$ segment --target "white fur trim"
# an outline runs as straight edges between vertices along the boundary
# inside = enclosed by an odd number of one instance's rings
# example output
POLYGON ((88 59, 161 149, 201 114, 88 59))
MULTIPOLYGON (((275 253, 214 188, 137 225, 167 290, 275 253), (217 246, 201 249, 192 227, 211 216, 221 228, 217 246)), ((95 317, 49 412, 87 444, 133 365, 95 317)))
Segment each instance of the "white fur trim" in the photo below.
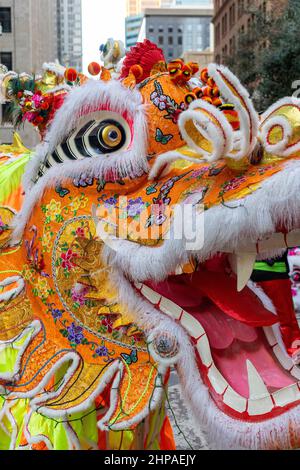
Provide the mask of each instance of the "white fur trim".
POLYGON ((26 190, 26 197, 21 211, 14 220, 13 225, 15 229, 12 239, 12 244, 18 243, 21 238, 27 222, 35 206, 41 198, 46 188, 61 184, 68 178, 74 179, 84 174, 86 177, 103 178, 107 171, 112 170, 120 178, 124 177, 135 178, 149 171, 146 155, 147 130, 146 125, 146 112, 139 92, 130 90, 115 82, 88 81, 88 84, 74 90, 70 93, 62 107, 57 113, 50 129, 46 137, 46 141, 37 147, 35 155, 28 164, 23 180, 23 185, 26 190), (132 146, 127 150, 94 159, 85 159, 75 162, 69 162, 58 165, 52 168, 34 185, 34 181, 40 165, 48 154, 54 151, 55 147, 75 128, 81 118, 88 110, 108 103, 111 110, 118 113, 127 112, 133 121, 133 132, 134 136, 132 146))
MULTIPOLYGON (((177 266, 186 263, 190 255, 198 256, 199 261, 204 261, 219 252, 235 252, 245 250, 247 246, 276 232, 277 224, 285 224, 288 229, 300 220, 299 208, 300 202, 299 182, 300 176, 300 161, 288 161, 283 170, 263 182, 260 188, 243 199, 229 202, 225 205, 219 205, 211 208, 204 212, 204 247, 194 252, 186 252, 186 239, 178 240, 166 239, 162 246, 156 248, 144 246, 124 240, 119 241, 119 251, 112 251, 106 246, 104 250, 108 264, 112 263, 136 282, 142 282, 150 279, 158 281, 165 279, 170 273, 175 272, 177 266)), ((271 252, 263 255, 270 256, 271 252)))
MULTIPOLYGON (((208 162, 212 162, 224 157, 232 150, 233 142, 233 132, 231 127, 225 116, 214 106, 202 100, 197 100, 190 104, 188 109, 180 114, 178 124, 182 135, 184 139, 188 144, 193 149, 208 162), (194 139, 189 134, 186 129, 186 125, 188 121, 192 121, 199 134, 204 136, 213 146, 213 150, 211 154, 200 147, 194 139), (207 112, 202 112, 203 110, 207 112)), ((199 163, 199 159, 192 159, 196 162, 199 163)))
POLYGON ((25 287, 25 283, 22 277, 20 276, 16 276, 12 277, 6 278, 4 280, 0 282, 0 287, 6 287, 15 283, 17 283, 17 287, 14 288, 2 294, 0 294, 0 303, 2 302, 6 302, 10 300, 14 299, 23 291, 25 287))
POLYGON ((217 85, 223 98, 228 102, 233 104, 238 113, 240 122, 240 132, 242 137, 239 141, 239 151, 231 153, 230 157, 239 160, 249 155, 254 150, 257 140, 259 125, 259 118, 247 91, 241 84, 237 77, 227 68, 225 66, 214 64, 210 64, 208 67, 209 76, 213 78, 217 85), (241 96, 241 101, 238 97, 225 82, 222 76, 222 74, 235 90, 237 94, 241 96))
POLYGON ((289 106, 294 106, 300 109, 300 99, 293 97, 285 97, 274 104, 262 115, 261 134, 261 138, 266 151, 272 154, 284 157, 288 157, 300 151, 300 141, 296 144, 289 146, 290 140, 293 135, 293 130, 292 123, 288 121, 286 116, 273 114, 280 109, 278 108, 289 106), (275 144, 269 143, 268 138, 269 133, 272 128, 278 126, 282 128, 283 136, 282 140, 275 144))

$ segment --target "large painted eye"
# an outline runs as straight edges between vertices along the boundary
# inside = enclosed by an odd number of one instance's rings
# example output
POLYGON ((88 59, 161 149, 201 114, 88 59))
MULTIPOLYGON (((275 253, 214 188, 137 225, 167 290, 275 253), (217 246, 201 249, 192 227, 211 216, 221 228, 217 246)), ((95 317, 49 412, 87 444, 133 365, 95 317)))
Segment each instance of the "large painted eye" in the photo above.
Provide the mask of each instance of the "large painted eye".
POLYGON ((128 148, 131 141, 131 132, 129 124, 122 116, 117 113, 109 111, 101 111, 91 114, 81 120, 77 128, 68 138, 58 145, 53 153, 48 155, 45 161, 39 170, 39 177, 43 175, 47 170, 56 165, 68 161, 81 160, 85 158, 94 158, 106 156, 117 151, 128 148))
POLYGON ((118 149, 123 146, 126 140, 126 135, 123 126, 119 123, 112 120, 103 121, 99 127, 97 138, 99 142, 99 145, 104 147, 108 151, 114 151, 118 149))

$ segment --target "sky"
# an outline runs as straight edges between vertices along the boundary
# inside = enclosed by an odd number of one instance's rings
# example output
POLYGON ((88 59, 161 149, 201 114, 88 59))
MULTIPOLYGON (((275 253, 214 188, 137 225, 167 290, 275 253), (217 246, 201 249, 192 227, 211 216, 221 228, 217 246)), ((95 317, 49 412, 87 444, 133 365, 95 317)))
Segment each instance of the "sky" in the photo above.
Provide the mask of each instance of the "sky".
POLYGON ((95 61, 99 62, 100 60, 99 46, 104 43, 110 37, 123 40, 125 43, 125 14, 126 0, 82 0, 83 18, 83 58, 84 72, 86 72, 87 67, 90 62, 95 61))

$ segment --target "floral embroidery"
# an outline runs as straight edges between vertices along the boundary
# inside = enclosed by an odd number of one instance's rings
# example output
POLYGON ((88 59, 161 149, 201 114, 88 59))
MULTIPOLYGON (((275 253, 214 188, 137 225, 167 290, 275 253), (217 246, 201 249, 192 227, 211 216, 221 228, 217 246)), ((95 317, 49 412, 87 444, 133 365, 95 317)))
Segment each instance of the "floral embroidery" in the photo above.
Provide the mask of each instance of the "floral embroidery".
POLYGON ((240 185, 246 181, 246 177, 242 175, 234 178, 231 180, 227 181, 221 186, 221 190, 219 194, 220 198, 221 197, 227 192, 238 189, 240 185))
POLYGON ((154 82, 155 89, 151 95, 150 98, 154 105, 161 111, 166 111, 165 119, 171 119, 174 124, 177 124, 179 117, 182 112, 186 110, 186 106, 184 102, 177 104, 174 99, 169 96, 164 94, 161 84, 157 81, 154 82))
POLYGON ((111 334, 113 331, 113 322, 112 318, 109 318, 109 316, 104 316, 101 322, 101 324, 102 326, 100 330, 102 333, 107 333, 111 334))
POLYGON ((83 340, 84 340, 83 329, 82 327, 77 325, 73 322, 67 329, 68 335, 68 340, 72 343, 76 345, 78 345, 82 344, 83 340))
POLYGON ((130 199, 127 208, 127 213, 129 217, 136 217, 138 214, 139 216, 144 209, 145 205, 145 204, 140 196, 139 198, 135 199, 130 199))
POLYGON ((89 202, 87 197, 84 197, 83 195, 80 197, 76 197, 72 200, 70 204, 70 208, 76 213, 77 213, 79 209, 82 209, 86 207, 88 203, 89 202))
POLYGON ((0 215, 0 235, 2 235, 7 229, 8 231, 8 225, 4 223, 0 215))
POLYGON ((34 282, 35 287, 31 290, 36 297, 40 297, 44 303, 48 299, 50 295, 54 294, 54 292, 50 287, 48 283, 47 279, 40 276, 39 275, 37 279, 35 279, 35 284, 34 282))
POLYGON ((90 177, 87 177, 87 175, 83 174, 79 177, 74 179, 73 182, 74 186, 78 188, 85 188, 93 185, 94 183, 94 179, 90 177))
POLYGON ((107 357, 109 353, 108 354, 108 350, 106 346, 100 346, 96 349, 95 354, 95 356, 100 357, 107 357))
POLYGON ((72 288, 71 293, 71 297, 75 304, 79 305, 77 306, 81 306, 85 305, 86 299, 85 297, 88 292, 89 292, 89 288, 84 286, 80 284, 77 284, 72 288))
POLYGON ((45 212, 47 217, 46 222, 47 223, 55 221, 59 222, 61 221, 59 216, 60 216, 62 211, 61 202, 56 200, 52 199, 50 203, 46 206, 44 212, 45 212))
POLYGON ((68 249, 66 253, 62 253, 61 258, 61 266, 68 271, 69 271, 76 266, 73 262, 74 260, 77 256, 76 252, 75 254, 71 249, 68 249))

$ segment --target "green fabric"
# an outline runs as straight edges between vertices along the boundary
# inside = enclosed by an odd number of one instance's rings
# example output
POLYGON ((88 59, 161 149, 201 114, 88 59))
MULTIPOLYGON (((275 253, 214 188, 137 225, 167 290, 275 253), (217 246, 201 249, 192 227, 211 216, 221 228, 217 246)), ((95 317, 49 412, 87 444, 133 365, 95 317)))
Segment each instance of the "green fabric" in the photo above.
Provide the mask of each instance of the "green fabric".
POLYGON ((286 273, 287 271, 287 267, 285 262, 275 262, 272 266, 265 262, 261 261, 260 262, 256 262, 254 266, 254 269, 260 271, 274 272, 279 273, 286 273))
MULTIPOLYGON (((31 417, 28 428, 31 436, 45 435, 51 442, 54 450, 69 450, 69 444, 66 431, 59 419, 55 420, 46 417, 38 413, 34 412, 31 417)), ((88 448, 97 446, 98 440, 97 412, 92 408, 80 413, 74 414, 69 416, 69 423, 75 432, 82 448, 88 448)), ((17 424, 18 434, 15 448, 19 447, 23 433, 24 418, 29 409, 29 401, 24 399, 18 399, 11 410, 13 416, 17 424)), ((13 371, 18 351, 17 349, 13 349, 12 345, 8 345, 0 354, 0 359, 1 371, 13 371)), ((0 423, 0 450, 9 450, 11 441, 9 436, 12 432, 12 428, 8 419, 5 416, 0 423)), ((0 397, 0 411, 6 403, 5 396, 0 397)), ((27 337, 14 343, 14 346, 20 347, 27 337)), ((58 375, 59 376, 65 372, 62 369, 58 375)))
POLYGON ((10 162, 5 162, 5 164, 0 165, 0 204, 4 202, 10 195, 13 191, 17 190, 21 183, 22 178, 27 164, 31 157, 32 153, 31 152, 22 155, 14 160, 10 162))

